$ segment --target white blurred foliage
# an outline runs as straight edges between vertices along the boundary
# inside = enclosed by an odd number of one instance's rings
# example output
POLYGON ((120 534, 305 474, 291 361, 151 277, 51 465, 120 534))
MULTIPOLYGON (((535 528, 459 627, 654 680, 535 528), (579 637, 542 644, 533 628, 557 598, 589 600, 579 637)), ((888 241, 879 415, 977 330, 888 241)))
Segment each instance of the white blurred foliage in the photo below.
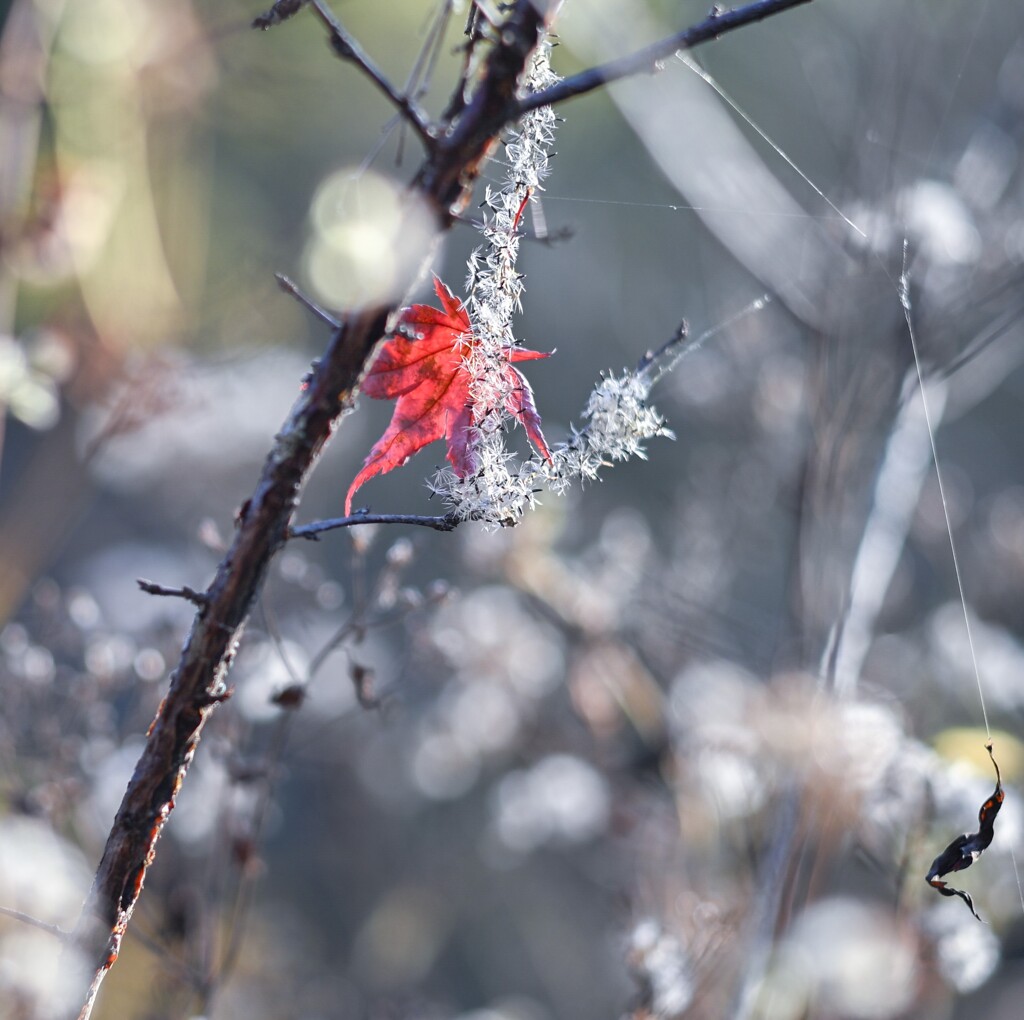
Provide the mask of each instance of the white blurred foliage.
POLYGON ((627 950, 627 960, 629 968, 649 1002, 650 1011, 657 1020, 671 1020, 682 1015, 692 1002, 695 992, 692 964, 682 942, 652 918, 646 918, 637 923, 629 935, 627 950))
POLYGON ((707 740, 735 741, 749 747, 749 732, 745 720, 747 702, 755 688, 756 680, 752 675, 736 664, 723 660, 692 663, 672 682, 669 695, 672 722, 684 740, 696 729, 707 740))
POLYGON ((902 724, 890 706, 863 700, 841 702, 835 707, 834 732, 823 742, 834 754, 831 761, 826 760, 826 768, 839 774, 847 788, 865 794, 877 789, 897 758, 906 740, 902 724))
POLYGON ((1018 165, 1019 152, 1017 142, 996 124, 986 119, 976 128, 955 169, 954 178, 958 191, 972 207, 985 211, 993 209, 1003 198, 1018 165))
POLYGON ((980 987, 994 972, 1000 961, 1001 949, 999 938, 989 926, 979 924, 959 902, 944 901, 937 904, 924 915, 923 929, 933 942, 939 976, 956 992, 966 994, 980 987))
POLYGON ((968 264, 977 260, 982 250, 982 240, 971 213, 960 196, 954 188, 940 181, 921 179, 902 191, 898 200, 900 220, 905 223, 911 239, 931 265, 968 264))
POLYGON ((563 641, 555 630, 526 613, 517 594, 505 588, 486 587, 475 591, 472 597, 449 604, 440 610, 431 633, 433 644, 447 658, 455 672, 428 713, 416 725, 414 738, 408 751, 410 774, 417 789, 433 799, 448 799, 463 795, 475 782, 485 761, 512 748, 525 721, 533 717, 538 702, 556 687, 564 675, 563 641))
POLYGON ((708 800, 713 802, 721 818, 729 819, 747 816, 763 807, 767 799, 768 789, 756 763, 749 757, 729 750, 708 748, 702 751, 697 760, 701 783, 701 788, 708 800))
POLYGON ((52 923, 62 923, 76 916, 88 891, 91 877, 84 860, 78 850, 59 836, 51 827, 36 819, 15 815, 0 817, 0 903, 52 923))
POLYGON ((463 795, 473 786, 479 775, 481 764, 479 757, 466 751, 451 734, 441 729, 432 731, 427 732, 420 736, 412 750, 410 765, 413 780, 420 792, 431 799, 440 800, 454 799, 463 795))
POLYGON ((306 272, 317 294, 338 308, 367 307, 402 298, 409 279, 415 274, 433 243, 437 224, 423 200, 397 183, 363 168, 347 167, 330 173, 320 184, 312 202, 310 217, 313 229, 305 251, 306 272))
MULTIPOLYGON (((67 928, 74 922, 89 890, 91 874, 81 853, 41 820, 17 815, 0 816, 0 904, 43 921, 67 928)), ((29 1016, 43 1020, 67 1015, 84 984, 73 952, 63 953, 63 946, 53 935, 27 925, 0 917, 0 1017, 29 1016)))
POLYGON ((279 645, 269 641, 251 642, 244 645, 238 655, 236 670, 245 682, 239 683, 234 699, 241 714, 251 722, 267 722, 277 718, 282 710, 272 700, 274 695, 294 683, 304 681, 308 674, 309 656, 305 648, 292 641, 282 640, 279 645))
POLYGON ((34 1020, 53 1020, 76 1015, 80 1005, 81 989, 88 984, 88 967, 73 950, 67 950, 50 934, 35 928, 21 926, 0 935, 0 1015, 4 1020, 30 1017, 34 1020))
POLYGON ((85 746, 82 753, 82 768, 92 781, 88 794, 79 805, 79 824, 97 840, 105 839, 144 746, 142 737, 129 738, 121 747, 113 747, 108 740, 94 739, 85 746))
POLYGON ((438 615, 432 634, 433 643, 451 662, 464 682, 495 682, 505 685, 513 692, 529 700, 541 698, 556 687, 564 673, 564 643, 559 632, 527 613, 518 594, 504 587, 484 587, 474 591, 472 596, 444 607, 438 615))
POLYGON ((39 645, 31 644, 11 663, 14 672, 30 684, 36 686, 47 686, 54 680, 56 673, 55 660, 50 650, 39 645))
POLYGON ((21 421, 33 428, 46 429, 56 424, 59 416, 59 405, 57 387, 53 377, 32 363, 30 355, 20 343, 8 336, 0 336, 0 404, 21 421))
POLYGON ((259 793, 254 786, 238 783, 232 783, 225 762, 207 755, 199 755, 190 767, 187 782, 176 799, 174 823, 167 831, 170 836, 186 845, 206 850, 207 842, 224 822, 230 808, 245 812, 259 793))
POLYGON ((375 986, 389 988, 414 985, 426 977, 444 948, 448 932, 447 905, 438 895, 420 886, 400 885, 385 893, 376 904, 357 935, 352 952, 353 968, 375 986))
POLYGON ((848 898, 837 897, 813 903, 802 912, 783 941, 758 995, 764 1007, 760 1014, 773 1020, 797 1020, 812 1013, 848 1020, 884 1020, 902 1015, 916 996, 917 968, 916 946, 910 934, 899 926, 888 911, 848 898))
POLYGON ((515 996, 498 1000, 483 1008, 459 1014, 454 1020, 547 1020, 548 1013, 539 1003, 532 999, 521 996, 515 996))
MULTIPOLYGON (((232 465, 262 462, 269 441, 299 390, 281 386, 282 379, 300 379, 309 366, 300 353, 283 349, 205 366, 189 363, 180 364, 173 375, 174 399, 160 414, 145 414, 136 428, 106 438, 91 466, 103 483, 123 493, 154 489, 175 498, 206 490, 200 481, 205 477, 224 478, 224 450, 230 449, 232 465)), ((109 411, 98 407, 83 416, 82 445, 86 445, 109 424, 109 411)), ((112 406, 117 407, 120 396, 115 393, 112 406)))
MULTIPOLYGON (((930 776, 934 778, 939 826, 962 825, 946 800, 955 786, 947 783, 941 760, 931 751, 907 735, 896 705, 864 699, 831 698, 806 677, 785 678, 766 686, 731 662, 715 660, 690 664, 673 682, 668 699, 675 746, 686 748, 685 760, 694 782, 694 793, 714 811, 713 818, 721 825, 742 820, 775 804, 778 793, 796 782, 810 795, 826 790, 829 807, 859 840, 882 859, 898 860, 906 851, 909 818, 924 826, 930 776)), ((977 817, 977 806, 992 788, 981 783, 954 798, 965 821, 977 817)))
POLYGON ((610 793, 606 779, 588 763, 574 756, 557 754, 544 758, 529 770, 509 772, 502 778, 492 798, 493 827, 499 839, 509 850, 527 853, 547 843, 565 844, 581 843, 597 837, 607 827, 611 806, 610 793))
MULTIPOLYGON (((971 611, 971 628, 979 673, 984 679, 984 696, 989 705, 1005 710, 1019 709, 1024 703, 1024 648, 1015 636, 1004 627, 981 620, 971 611)), ((959 602, 948 602, 937 610, 929 620, 927 629, 928 653, 934 675, 952 691, 957 692, 974 707, 977 703, 977 691, 971 645, 964 623, 963 608, 959 602)))

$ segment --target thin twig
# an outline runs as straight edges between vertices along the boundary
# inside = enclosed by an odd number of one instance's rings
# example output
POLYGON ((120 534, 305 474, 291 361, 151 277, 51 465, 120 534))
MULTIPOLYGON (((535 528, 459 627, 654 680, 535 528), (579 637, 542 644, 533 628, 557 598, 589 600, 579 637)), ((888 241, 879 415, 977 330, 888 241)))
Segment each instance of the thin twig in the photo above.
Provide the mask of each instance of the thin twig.
POLYGON ((595 90, 613 81, 640 73, 657 71, 661 62, 679 52, 716 38, 726 33, 811 1, 807 0, 758 0, 746 6, 724 11, 714 10, 705 20, 678 33, 658 41, 633 53, 573 75, 541 91, 523 97, 518 102, 516 116, 518 117, 543 106, 554 105, 569 99, 595 90))
POLYGON ((399 514, 373 514, 365 512, 358 512, 350 516, 313 522, 309 524, 291 528, 289 534, 289 538, 301 538, 316 541, 323 532, 364 524, 400 524, 427 527, 437 531, 448 532, 453 531, 461 523, 461 519, 452 515, 430 516, 399 514))
MULTIPOLYGON (((405 83, 404 94, 415 101, 426 95, 429 90, 432 77, 442 50, 447 25, 452 12, 453 0, 444 0, 435 17, 405 83)), ((400 130, 395 160, 397 167, 401 165, 404 153, 405 133, 400 130)))
POLYGON ((332 13, 320 0, 311 0, 311 8, 329 32, 332 50, 340 58, 354 64, 367 76, 401 113, 413 128, 428 151, 435 147, 436 138, 425 114, 414 100, 399 93, 332 13))
POLYGON ((188 586, 174 587, 168 587, 140 578, 136 581, 141 590, 149 594, 166 597, 174 597, 181 598, 201 608, 207 604, 208 598, 206 593, 197 591, 188 586))
POLYGON ((67 941, 70 937, 71 933, 54 924, 42 921, 30 915, 8 907, 0 906, 0 914, 36 928, 54 936, 63 941, 67 941))
POLYGON ((479 9, 475 3, 470 3, 468 9, 464 34, 467 41, 460 47, 463 53, 463 62, 459 77, 452 91, 448 102, 441 115, 441 123, 451 124, 466 106, 468 83, 471 72, 475 47, 482 37, 479 27, 479 9))
POLYGON ((655 351, 649 351, 640 359, 635 374, 646 379, 649 387, 653 387, 656 383, 675 367, 682 358, 700 349, 708 340, 734 325, 747 316, 764 309, 772 300, 771 295, 766 293, 755 299, 742 309, 695 338, 690 338, 688 324, 683 320, 672 338, 655 351))
MULTIPOLYGON (((652 369, 661 362, 680 345, 685 343, 689 335, 689 327, 686 320, 682 320, 673 336, 658 349, 646 351, 637 364, 635 372, 638 376, 648 372, 652 377, 655 373, 652 369)), ((660 372, 656 377, 660 377, 660 372)))
POLYGON ((322 321, 335 330, 341 327, 341 321, 321 306, 315 302, 299 288, 297 284, 284 274, 276 273, 275 277, 281 289, 290 295, 322 321))

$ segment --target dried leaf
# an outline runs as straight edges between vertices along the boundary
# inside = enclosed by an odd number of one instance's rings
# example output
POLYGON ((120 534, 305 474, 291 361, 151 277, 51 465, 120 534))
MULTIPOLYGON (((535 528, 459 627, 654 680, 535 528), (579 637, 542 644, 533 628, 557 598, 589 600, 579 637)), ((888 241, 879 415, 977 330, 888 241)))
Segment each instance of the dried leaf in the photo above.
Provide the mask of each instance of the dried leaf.
POLYGON ((960 835, 934 860, 925 880, 943 896, 956 896, 962 899, 977 919, 981 920, 974 907, 972 898, 966 891, 954 888, 940 880, 947 874, 967 869, 976 861, 993 840, 995 819, 1004 801, 1004 793, 998 764, 994 756, 992 741, 985 744, 996 773, 996 790, 982 805, 979 812, 979 829, 977 833, 960 835))

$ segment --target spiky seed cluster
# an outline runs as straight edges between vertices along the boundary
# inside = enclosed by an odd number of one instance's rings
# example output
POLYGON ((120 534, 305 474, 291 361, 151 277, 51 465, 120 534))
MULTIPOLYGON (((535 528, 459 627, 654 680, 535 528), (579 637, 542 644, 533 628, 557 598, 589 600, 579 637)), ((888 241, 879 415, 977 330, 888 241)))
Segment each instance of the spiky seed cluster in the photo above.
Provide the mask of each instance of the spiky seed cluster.
MULTIPOLYGON (((660 416, 644 404, 650 387, 648 378, 633 374, 603 378, 591 395, 583 415, 589 422, 582 430, 574 430, 571 440, 553 451, 551 463, 538 457, 520 462, 506 446, 503 438, 511 417, 507 409, 514 381, 506 370, 509 348, 516 343, 511 317, 522 310, 523 279, 516 269, 520 240, 519 228, 531 199, 547 176, 557 119, 552 107, 542 107, 524 116, 505 145, 507 178, 500 191, 487 187, 484 199, 484 244, 469 256, 466 309, 473 327, 475 343, 466 346, 464 366, 473 379, 469 389, 474 401, 479 471, 461 480, 449 468, 438 471, 430 486, 459 517, 504 525, 514 525, 527 509, 534 507, 537 487, 544 484, 560 493, 575 479, 595 479, 601 466, 633 456, 644 456, 643 441, 657 435, 671 435, 660 416)), ((540 91, 560 80, 550 67, 551 41, 545 41, 535 51, 521 89, 526 93, 540 91)))
POLYGON ((621 376, 609 376, 602 378, 590 395, 583 416, 589 422, 581 431, 574 428, 571 440, 553 452, 553 464, 537 463, 553 492, 561 493, 577 478, 584 481, 597 479, 601 468, 611 463, 637 457, 646 460, 645 441, 656 436, 675 438, 661 416, 646 404, 649 388, 649 382, 639 375, 627 372, 621 376))

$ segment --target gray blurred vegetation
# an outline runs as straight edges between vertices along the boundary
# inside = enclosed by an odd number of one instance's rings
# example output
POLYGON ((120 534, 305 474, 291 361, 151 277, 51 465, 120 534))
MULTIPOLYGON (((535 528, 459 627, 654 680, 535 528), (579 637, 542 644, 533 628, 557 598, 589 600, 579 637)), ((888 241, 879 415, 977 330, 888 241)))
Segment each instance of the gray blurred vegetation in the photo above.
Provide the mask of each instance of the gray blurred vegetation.
MULTIPOLYGON (((1012 851, 1021 846, 1024 550, 1024 170, 1024 7, 966 0, 817 0, 692 54, 750 118, 745 121, 680 61, 565 106, 542 212, 554 241, 524 245, 523 343, 558 355, 529 369, 549 440, 564 438, 600 371, 633 364, 688 319, 694 335, 719 326, 766 292, 772 302, 721 330, 661 384, 654 401, 677 435, 587 489, 545 504, 512 531, 366 529, 289 547, 276 563, 231 673, 236 694, 211 720, 96 1015, 111 1018, 450 1018, 486 1020, 640 1017, 1017 1019, 1024 990, 1024 907, 1012 851), (1008 794, 991 850, 963 878, 988 926, 923 884, 929 861, 958 833, 972 828, 991 786, 983 719, 899 292, 905 239, 912 306, 987 709, 1008 794)), ((188 605, 138 592, 135 578, 201 587, 326 331, 273 281, 283 271, 309 290, 316 190, 363 165, 402 184, 418 163, 415 138, 381 131, 392 111, 357 71, 333 59, 312 16, 256 33, 254 4, 184 0, 13 0, 4 6, 0 59, 0 682, 0 905, 71 927, 191 615, 188 605)), ((567 0, 553 66, 565 75, 705 17, 706 3, 567 0)), ((334 10, 394 82, 403 83, 438 12, 436 0, 338 0, 334 10)), ((55 939, 0 916, 0 1018, 35 1017, 54 981, 55 939)), ((391 411, 366 400, 340 429, 303 498, 302 519, 338 516, 348 485, 391 411)), ((444 455, 434 446, 359 494, 378 511, 433 513, 424 480, 444 455)), ((453 13, 424 104, 437 114, 457 69, 464 3, 453 13)), ((435 268, 458 291, 478 233, 457 226, 435 268)))

